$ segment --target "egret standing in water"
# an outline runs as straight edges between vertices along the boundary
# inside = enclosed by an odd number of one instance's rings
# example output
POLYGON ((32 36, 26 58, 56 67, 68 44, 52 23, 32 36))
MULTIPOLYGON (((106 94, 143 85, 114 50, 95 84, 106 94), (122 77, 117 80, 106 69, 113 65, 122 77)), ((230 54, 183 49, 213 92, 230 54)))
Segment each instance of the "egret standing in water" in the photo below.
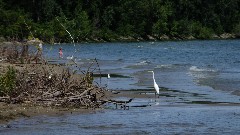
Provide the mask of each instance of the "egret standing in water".
POLYGON ((156 90, 155 94, 155 98, 156 98, 156 94, 158 94, 158 99, 159 97, 159 87, 155 80, 154 75, 154 71, 148 71, 153 73, 153 76, 154 88, 156 90))
POLYGON ((68 56, 67 59, 69 60, 73 60, 74 56, 73 58, 73 54, 72 56, 68 56))
POLYGON ((110 79, 110 74, 106 74, 108 75, 107 78, 110 79))

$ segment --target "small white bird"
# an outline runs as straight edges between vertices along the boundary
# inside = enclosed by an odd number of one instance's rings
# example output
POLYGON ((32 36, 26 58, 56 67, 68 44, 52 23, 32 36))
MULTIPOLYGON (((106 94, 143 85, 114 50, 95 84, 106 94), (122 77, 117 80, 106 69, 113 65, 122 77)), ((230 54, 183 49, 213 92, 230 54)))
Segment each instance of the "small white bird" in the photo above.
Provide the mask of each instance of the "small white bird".
POLYGON ((110 79, 110 74, 108 74, 107 78, 110 79))
POLYGON ((72 60, 73 58, 73 54, 70 58, 70 56, 67 57, 68 60, 72 60))
POLYGON ((53 75, 52 73, 51 73, 48 78, 51 79, 53 75))
POLYGON ((154 75, 154 71, 148 71, 153 73, 153 77, 154 87, 156 91, 155 96, 155 98, 157 93, 158 95, 158 99, 159 97, 159 93, 160 95, 159 91, 159 87, 155 80, 154 75))

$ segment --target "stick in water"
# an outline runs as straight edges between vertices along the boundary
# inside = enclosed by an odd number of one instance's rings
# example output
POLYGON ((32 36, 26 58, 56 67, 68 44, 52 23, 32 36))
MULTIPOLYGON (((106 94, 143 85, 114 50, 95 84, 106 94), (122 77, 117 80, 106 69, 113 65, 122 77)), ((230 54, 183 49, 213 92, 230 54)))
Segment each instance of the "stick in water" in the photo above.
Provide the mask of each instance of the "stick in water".
MULTIPOLYGON (((71 34, 64 26, 59 20, 60 19, 56 18, 60 24, 70 36, 74 45, 75 48, 75 43, 73 38, 71 34)), ((75 49, 75 51, 76 51, 76 50, 75 49)))

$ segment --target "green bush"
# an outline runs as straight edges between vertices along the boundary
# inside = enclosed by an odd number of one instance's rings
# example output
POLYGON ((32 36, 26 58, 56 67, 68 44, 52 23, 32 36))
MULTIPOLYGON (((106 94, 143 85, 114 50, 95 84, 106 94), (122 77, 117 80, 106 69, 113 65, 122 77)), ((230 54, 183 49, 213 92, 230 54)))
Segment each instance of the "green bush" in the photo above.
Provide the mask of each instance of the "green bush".
POLYGON ((210 28, 204 26, 199 22, 194 22, 191 24, 192 32, 193 36, 199 39, 209 39, 211 38, 213 34, 213 30, 210 28))
POLYGON ((14 88, 15 88, 16 84, 16 72, 14 68, 9 66, 7 72, 1 76, 0 77, 0 96, 12 96, 14 88))
POLYGON ((198 36, 199 39, 210 39, 213 34, 212 30, 210 28, 204 27, 200 29, 200 32, 198 36))
POLYGON ((233 34, 234 33, 238 36, 240 37, 240 23, 238 23, 234 28, 233 34))

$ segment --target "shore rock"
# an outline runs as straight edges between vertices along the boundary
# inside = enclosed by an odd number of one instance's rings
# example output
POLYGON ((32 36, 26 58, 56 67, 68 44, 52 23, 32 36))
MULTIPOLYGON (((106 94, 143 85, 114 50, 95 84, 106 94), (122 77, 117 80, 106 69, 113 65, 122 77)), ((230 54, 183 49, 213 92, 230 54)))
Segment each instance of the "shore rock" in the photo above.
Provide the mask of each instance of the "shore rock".
POLYGON ((164 34, 165 35, 160 36, 159 39, 162 40, 169 40, 170 39, 169 36, 168 36, 164 34))
POLYGON ((156 41, 156 40, 153 36, 149 35, 147 35, 148 39, 151 40, 156 41))
POLYGON ((228 33, 224 33, 220 35, 220 38, 225 39, 235 38, 237 37, 233 34, 228 33))
POLYGON ((220 39, 220 37, 218 35, 214 34, 212 36, 213 39, 220 39))

